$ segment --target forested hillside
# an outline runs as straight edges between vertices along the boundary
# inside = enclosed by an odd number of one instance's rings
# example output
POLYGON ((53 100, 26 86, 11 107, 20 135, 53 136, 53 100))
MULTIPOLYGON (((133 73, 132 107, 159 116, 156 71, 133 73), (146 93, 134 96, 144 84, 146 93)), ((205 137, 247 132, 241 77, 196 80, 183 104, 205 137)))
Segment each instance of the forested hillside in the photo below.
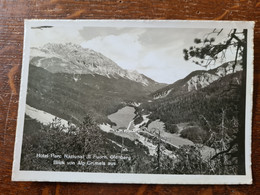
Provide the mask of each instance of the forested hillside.
MULTIPOLYGON (((232 86, 239 83, 241 79, 241 71, 233 74, 223 77, 204 88, 197 90, 182 92, 177 91, 164 98, 156 99, 151 102, 147 102, 141 105, 138 109, 141 114, 146 114, 150 113, 149 118, 151 121, 159 119, 165 123, 166 130, 173 133, 177 133, 179 131, 176 125, 180 123, 190 122, 189 123, 196 128, 190 129, 190 130, 195 138, 189 137, 194 141, 201 142, 206 140, 209 136, 208 128, 206 122, 207 121, 210 125, 212 131, 218 132, 219 126, 221 123, 223 111, 225 111, 225 126, 229 129, 235 128, 233 122, 238 120, 238 111, 239 113, 238 102, 242 99, 239 95, 240 88, 233 88, 232 86), (198 133, 200 133, 203 139, 198 141, 198 133)), ((231 129, 229 133, 233 133, 231 129)))
POLYGON ((111 77, 111 78, 96 74, 97 75, 85 74, 79 75, 64 73, 51 73, 43 68, 30 65, 29 72, 29 76, 27 100, 27 104, 33 107, 50 113, 57 116, 78 124, 81 122, 86 114, 90 114, 99 122, 109 122, 106 116, 116 111, 121 107, 129 103, 140 102, 146 99, 148 94, 154 89, 142 84, 143 83, 133 81, 122 77, 117 78, 111 77))

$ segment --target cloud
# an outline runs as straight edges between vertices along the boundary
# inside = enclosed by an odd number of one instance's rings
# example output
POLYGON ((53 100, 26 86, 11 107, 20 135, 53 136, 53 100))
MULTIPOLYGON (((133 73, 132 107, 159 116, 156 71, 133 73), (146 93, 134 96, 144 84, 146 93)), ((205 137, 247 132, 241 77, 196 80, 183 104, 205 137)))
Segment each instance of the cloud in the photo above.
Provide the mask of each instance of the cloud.
POLYGON ((92 49, 101 53, 116 62, 120 66, 125 69, 131 70, 135 70, 151 78, 156 81, 166 83, 171 83, 186 76, 190 72, 199 68, 199 67, 189 62, 184 61, 182 49, 185 47, 185 41, 178 32, 174 34, 174 29, 166 29, 165 31, 160 29, 137 29, 119 30, 107 30, 113 34, 98 33, 98 36, 86 41, 82 42, 80 46, 92 49))
POLYGON ((87 41, 93 39, 97 37, 104 37, 110 35, 114 35, 116 36, 127 33, 133 33, 139 29, 135 28, 125 28, 107 27, 83 27, 83 28, 79 30, 79 33, 82 38, 87 41))
POLYGON ((103 33, 98 33, 98 36, 86 41, 82 42, 81 46, 85 48, 89 48, 101 53, 116 62, 120 66, 125 69, 132 70, 136 70, 158 82, 167 83, 171 83, 186 76, 190 72, 199 68, 190 62, 184 62, 182 50, 185 46, 185 42, 178 34, 174 34, 173 29, 163 31, 160 29, 142 29, 118 30, 113 31, 109 29, 110 34, 103 33))
POLYGON ((118 35, 114 35, 100 36, 87 41, 81 42, 81 46, 85 48, 89 48, 101 53, 114 61, 120 66, 123 68, 128 69, 135 69, 136 65, 136 63, 142 54, 142 52, 144 48, 143 47, 138 40, 140 31, 137 33, 131 33, 133 34, 126 33, 118 35))

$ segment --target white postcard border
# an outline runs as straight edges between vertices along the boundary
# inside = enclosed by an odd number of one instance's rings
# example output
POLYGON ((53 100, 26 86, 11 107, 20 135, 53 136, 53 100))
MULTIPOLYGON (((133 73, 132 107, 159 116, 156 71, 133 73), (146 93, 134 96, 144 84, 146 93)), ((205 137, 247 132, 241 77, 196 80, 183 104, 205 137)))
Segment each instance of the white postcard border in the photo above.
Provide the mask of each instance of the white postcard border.
POLYGON ((24 41, 23 58, 21 80, 19 103, 16 134, 12 177, 12 181, 25 181, 74 182, 107 183, 135 183, 158 184, 252 184, 251 155, 252 116, 253 100, 253 34, 254 22, 236 21, 192 21, 170 20, 25 20, 24 33, 24 41), (154 174, 134 174, 102 173, 72 172, 31 171, 20 171, 20 161, 22 144, 26 97, 28 78, 28 74, 30 50, 30 28, 35 25, 40 26, 49 25, 60 26, 67 25, 74 26, 81 25, 95 27, 133 27, 174 28, 213 28, 226 28, 230 29, 235 28, 244 28, 248 29, 248 43, 247 66, 246 110, 245 119, 245 151, 246 175, 232 175, 228 176, 224 175, 176 175, 154 174))

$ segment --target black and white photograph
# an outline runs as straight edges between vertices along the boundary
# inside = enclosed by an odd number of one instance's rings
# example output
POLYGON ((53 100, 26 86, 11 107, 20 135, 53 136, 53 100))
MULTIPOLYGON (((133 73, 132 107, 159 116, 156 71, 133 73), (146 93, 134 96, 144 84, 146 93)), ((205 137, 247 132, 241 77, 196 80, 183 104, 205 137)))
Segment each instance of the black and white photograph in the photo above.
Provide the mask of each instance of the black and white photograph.
POLYGON ((22 73, 13 173, 13 180, 100 182, 109 183, 123 183, 222 184, 227 183, 236 184, 252 182, 251 169, 251 129, 253 74, 253 23, 248 22, 170 21, 156 21, 84 20, 80 21, 58 20, 27 20, 25 24, 24 55, 22 73))

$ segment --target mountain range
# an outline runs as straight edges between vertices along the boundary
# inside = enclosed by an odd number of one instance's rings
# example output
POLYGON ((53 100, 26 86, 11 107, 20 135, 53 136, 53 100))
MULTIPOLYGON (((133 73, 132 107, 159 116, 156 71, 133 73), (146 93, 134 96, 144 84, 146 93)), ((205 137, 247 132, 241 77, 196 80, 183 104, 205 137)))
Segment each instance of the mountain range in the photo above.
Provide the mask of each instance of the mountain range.
POLYGON ((168 85, 157 82, 135 71, 129 71, 122 68, 110 59, 102 54, 97 52, 71 43, 61 44, 51 44, 49 43, 40 48, 31 48, 30 59, 27 104, 34 108, 39 109, 59 117, 77 124, 81 123, 86 115, 91 115, 99 124, 104 123, 112 124, 112 122, 106 117, 127 105, 134 106, 136 110, 136 118, 142 123, 142 116, 148 116, 150 122, 159 119, 165 123, 166 129, 170 132, 179 132, 176 129, 176 124, 186 122, 194 122, 198 127, 198 116, 202 114, 208 117, 208 120, 215 124, 219 124, 217 119, 222 107, 228 107, 232 102, 232 106, 227 109, 227 113, 232 116, 231 112, 238 113, 233 102, 237 101, 237 96, 234 90, 229 91, 229 97, 218 95, 228 88, 230 82, 240 83, 242 67, 240 60, 235 67, 233 62, 228 62, 210 70, 200 70, 192 72, 184 78, 168 85))
POLYGON ((82 46, 70 43, 62 44, 54 44, 48 43, 41 48, 37 48, 33 47, 30 54, 31 58, 31 64, 37 67, 40 67, 52 73, 84 74, 99 75, 104 76, 108 78, 123 78, 140 83, 145 86, 156 85, 161 86, 160 84, 147 77, 142 74, 140 74, 136 71, 132 71, 126 70, 122 68, 113 61, 102 54, 93 50, 81 47, 82 46))

